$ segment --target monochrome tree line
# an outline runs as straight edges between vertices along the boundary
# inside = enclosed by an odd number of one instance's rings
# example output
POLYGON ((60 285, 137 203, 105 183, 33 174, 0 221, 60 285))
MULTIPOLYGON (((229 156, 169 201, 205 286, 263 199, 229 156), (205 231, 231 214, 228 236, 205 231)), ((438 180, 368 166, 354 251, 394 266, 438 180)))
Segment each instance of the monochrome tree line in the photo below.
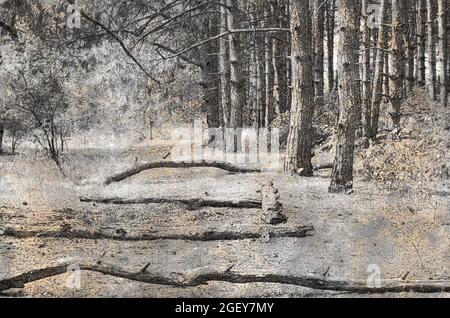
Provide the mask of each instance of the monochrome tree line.
MULTIPOLYGON (((447 107, 448 99, 450 63, 450 43, 448 34, 450 7, 449 0, 192 0, 175 0, 135 1, 109 0, 106 6, 104 1, 59 1, 57 8, 76 19, 76 13, 65 11, 69 4, 77 4, 81 26, 78 30, 59 25, 51 31, 51 38, 66 40, 69 33, 71 45, 78 43, 78 50, 93 46, 104 38, 117 43, 124 54, 147 78, 149 88, 167 85, 159 76, 158 67, 163 63, 184 64, 196 71, 202 92, 202 107, 208 126, 214 128, 229 128, 250 127, 270 129, 277 118, 289 113, 290 119, 284 163, 284 172, 309 176, 313 175, 313 122, 317 109, 328 103, 336 103, 338 110, 335 131, 336 149, 329 192, 346 192, 352 189, 355 142, 357 138, 364 137, 366 147, 378 137, 380 112, 383 103, 389 103, 393 132, 401 130, 402 102, 408 94, 418 87, 426 87, 431 99, 439 101, 443 107, 447 107)), ((23 35, 15 25, 51 23, 51 17, 43 13, 45 7, 23 0, 12 0, 3 2, 0 26, 13 42, 23 35)), ((52 149, 52 126, 49 131, 43 130, 45 148, 52 149)), ((4 129, 9 129, 6 118, 0 122, 0 145, 4 129)), ((24 87, 29 99, 33 104, 33 89, 24 87)), ((50 122, 57 118, 46 111, 50 122)), ((21 107, 32 114, 30 106, 21 107)), ((60 50, 68 50, 63 44, 60 50)))

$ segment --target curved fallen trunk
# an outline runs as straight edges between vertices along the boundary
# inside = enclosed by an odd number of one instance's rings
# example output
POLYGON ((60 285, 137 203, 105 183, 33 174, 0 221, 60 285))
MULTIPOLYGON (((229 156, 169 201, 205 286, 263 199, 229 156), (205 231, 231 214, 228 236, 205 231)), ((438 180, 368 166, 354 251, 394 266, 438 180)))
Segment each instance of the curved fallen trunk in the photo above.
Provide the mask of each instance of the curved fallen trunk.
POLYGON ((160 168, 194 168, 203 167, 216 168, 230 172, 237 173, 258 173, 262 170, 254 168, 254 169, 236 166, 228 163, 222 162, 203 161, 197 162, 184 162, 163 161, 151 162, 142 164, 134 167, 128 170, 114 175, 107 178, 103 184, 108 185, 114 182, 118 182, 128 178, 141 172, 148 170, 160 168))
MULTIPOLYGON (((103 264, 99 261, 94 264, 76 264, 80 270, 90 271, 143 283, 165 285, 177 287, 190 287, 202 285, 212 281, 235 283, 274 283, 292 285, 321 290, 336 291, 352 293, 365 294, 402 293, 402 292, 435 293, 450 292, 450 281, 412 281, 392 280, 381 282, 385 286, 377 287, 368 287, 366 282, 358 281, 346 281, 332 280, 309 276, 301 276, 282 274, 267 274, 261 275, 245 274, 241 274, 231 271, 233 264, 221 269, 210 267, 201 268, 185 273, 174 274, 169 277, 147 272, 147 266, 143 267, 141 271, 137 272, 132 272, 121 269, 112 265, 103 264)), ((22 288, 25 284, 66 273, 73 264, 69 262, 43 268, 29 271, 16 276, 0 280, 0 291, 3 291, 14 288, 22 288)))

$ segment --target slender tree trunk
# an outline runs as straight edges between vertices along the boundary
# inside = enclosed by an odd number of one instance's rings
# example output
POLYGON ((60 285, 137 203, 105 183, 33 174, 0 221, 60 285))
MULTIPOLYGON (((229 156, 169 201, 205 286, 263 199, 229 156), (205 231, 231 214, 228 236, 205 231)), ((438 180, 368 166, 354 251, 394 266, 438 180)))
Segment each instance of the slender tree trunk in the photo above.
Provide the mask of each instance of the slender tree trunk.
MULTIPOLYGON (((243 123, 243 109, 245 101, 245 81, 241 73, 243 68, 241 52, 241 42, 239 33, 230 33, 228 39, 230 66, 230 103, 229 128, 241 128, 243 123)), ((227 0, 227 4, 228 8, 227 13, 227 21, 229 30, 234 30, 236 25, 239 14, 238 0, 227 0)), ((237 152, 240 147, 241 140, 236 130, 236 135, 230 136, 234 140, 227 139, 227 149, 233 152, 237 152)))
POLYGON ((328 92, 331 93, 334 89, 335 86, 334 81, 334 42, 335 20, 335 12, 336 0, 328 0, 327 17, 327 52, 328 60, 327 58, 328 64, 328 92))
POLYGON ((360 20, 361 4, 360 0, 340 0, 337 13, 340 33, 337 51, 339 52, 338 59, 339 87, 338 85, 339 101, 339 118, 337 127, 336 152, 332 173, 332 179, 329 188, 329 192, 336 193, 348 192, 353 186, 353 173, 354 151, 355 136, 357 125, 357 120, 361 105, 359 77, 359 68, 358 64, 359 58, 360 24, 360 20))
MULTIPOLYGON (((254 32, 251 39, 250 52, 249 77, 250 75, 249 87, 250 85, 249 97, 249 101, 251 105, 251 108, 253 112, 253 127, 259 129, 259 114, 258 105, 259 101, 257 97, 258 95, 258 57, 257 48, 258 50, 256 35, 254 32)), ((257 24, 256 23, 256 19, 254 14, 250 13, 251 22, 251 26, 256 29, 257 24)))
POLYGON ((371 98, 372 92, 371 88, 370 63, 370 49, 371 43, 370 30, 368 24, 367 8, 368 0, 362 0, 362 22, 361 26, 362 36, 362 76, 362 116, 363 136, 369 138, 370 138, 371 124, 371 98))
POLYGON ((271 39, 266 34, 265 39, 264 51, 265 69, 265 103, 266 107, 265 114, 265 127, 269 127, 273 118, 273 109, 272 92, 271 90, 273 86, 272 81, 272 73, 273 67, 271 55, 272 55, 271 48, 271 39))
POLYGON ((316 107, 320 107, 321 104, 323 104, 324 92, 324 26, 325 6, 322 0, 313 0, 312 28, 313 41, 314 53, 314 89, 315 101, 316 107))
MULTIPOLYGON (((289 32, 284 34, 277 34, 279 55, 278 60, 278 64, 279 84, 280 106, 280 113, 284 113, 289 110, 290 106, 289 90, 288 86, 289 82, 288 57, 290 53, 290 36, 289 32)), ((290 28, 290 23, 289 0, 279 0, 280 4, 279 9, 279 26, 283 28, 290 28)))
POLYGON ((427 83, 430 96, 434 101, 437 97, 436 86, 436 63, 435 40, 435 8, 433 0, 427 0, 427 58, 428 76, 427 83))
MULTIPOLYGON (((384 98, 383 99, 384 101, 388 101, 390 97, 390 52, 387 51, 384 55, 384 62, 383 83, 383 90, 382 94, 384 98)), ((388 32, 386 32, 385 39, 385 47, 389 47, 389 36, 388 32)))
POLYGON ((17 134, 14 130, 14 132, 12 132, 11 141, 11 154, 14 156, 16 153, 16 148, 19 138, 18 136, 17 138, 17 134))
POLYGON ((280 89, 280 74, 281 68, 279 62, 279 58, 280 54, 279 45, 277 41, 277 39, 273 38, 272 41, 272 67, 274 72, 273 73, 273 82, 272 97, 275 114, 278 116, 281 114, 281 110, 280 89))
POLYGON ((0 122, 0 154, 4 153, 3 152, 3 143, 4 131, 4 127, 0 122))
MULTIPOLYGON (((210 41, 205 47, 203 51, 203 65, 201 66, 202 84, 204 90, 203 101, 203 108, 206 114, 207 114, 206 119, 209 128, 218 128, 222 126, 222 120, 220 102, 219 82, 217 76, 213 75, 218 73, 219 69, 219 62, 216 54, 219 49, 220 51, 217 41, 210 41)), ((212 36, 217 33, 217 20, 205 19, 202 28, 212 36)))
POLYGON ((257 113, 258 127, 262 127, 264 126, 263 119, 263 98, 262 94, 263 90, 263 69, 261 60, 260 55, 259 44, 255 53, 256 55, 256 62, 257 82, 256 80, 257 88, 256 98, 257 100, 257 113))
POLYGON ((437 69, 441 106, 446 107, 448 103, 447 80, 447 61, 448 57, 447 44, 447 35, 446 31, 447 25, 447 15, 446 11, 448 4, 448 0, 438 0, 438 43, 439 53, 437 61, 437 69))
MULTIPOLYGON (((280 115, 282 110, 281 101, 281 78, 280 73, 284 76, 283 71, 284 69, 281 61, 282 57, 282 53, 281 43, 277 37, 278 35, 272 37, 272 63, 273 77, 272 98, 273 108, 277 117, 280 115)), ((282 27, 280 20, 280 8, 279 1, 276 0, 271 2, 272 27, 282 27)))
MULTIPOLYGON (((241 72, 242 68, 240 35, 237 33, 233 33, 229 35, 229 44, 230 71, 231 97, 230 122, 230 128, 235 128, 242 127, 242 112, 245 99, 245 82, 243 79, 241 72)), ((228 9, 227 16, 228 28, 231 30, 235 29, 236 20, 239 14, 238 1, 236 0, 227 0, 228 9)))
POLYGON ((407 13, 407 24, 408 34, 407 38, 406 67, 405 73, 406 79, 406 91, 410 92, 413 90, 415 82, 414 70, 415 70, 414 63, 415 65, 415 55, 417 43, 416 42, 417 38, 416 33, 416 4, 415 0, 410 1, 405 9, 407 13))
MULTIPOLYGON (((292 108, 292 59, 291 55, 292 51, 292 36, 293 35, 289 34, 286 39, 288 43, 286 50, 286 82, 287 80, 286 87, 286 110, 290 112, 292 108)), ((291 0, 287 1, 286 15, 289 16, 289 21, 287 21, 287 27, 291 28, 290 27, 291 19, 290 19, 292 15, 291 10, 291 0)))
POLYGON ((417 45, 416 61, 417 69, 417 81, 419 86, 424 86, 426 81, 426 73, 425 60, 426 62, 425 53, 425 39, 426 19, 425 12, 426 14, 425 0, 417 0, 416 9, 417 14, 416 15, 417 19, 416 23, 417 25, 417 29, 416 33, 417 37, 416 41, 417 45))
POLYGON ((384 59, 385 51, 384 53, 385 45, 385 18, 386 0, 381 0, 380 5, 380 24, 378 29, 377 44, 377 48, 374 52, 374 59, 375 63, 374 68, 374 72, 372 89, 371 108, 371 114, 370 137, 371 139, 375 139, 378 133, 378 121, 380 113, 380 108, 382 97, 383 85, 384 59))
POLYGON ((406 0, 392 0, 392 35, 390 49, 391 58, 390 89, 390 99, 393 107, 393 111, 390 115, 393 122, 393 126, 400 129, 401 109, 401 103, 405 95, 405 76, 406 54, 405 50, 406 36, 408 28, 405 17, 405 13, 407 9, 407 4, 406 0))
POLYGON ((284 167, 285 172, 292 173, 297 173, 301 169, 301 174, 307 176, 311 176, 313 171, 311 161, 312 154, 311 133, 314 107, 313 67, 311 49, 311 22, 310 9, 308 1, 300 0, 291 0, 291 50, 292 72, 292 95, 291 114, 290 125, 284 167))
MULTIPOLYGON (((226 37, 220 37, 219 42, 219 61, 220 83, 221 108, 222 112, 224 126, 227 127, 229 126, 229 116, 231 100, 230 91, 230 72, 229 53, 229 49, 226 37)), ((220 19, 220 34, 228 31, 227 17, 226 0, 221 0, 221 4, 220 8, 221 12, 220 19)))

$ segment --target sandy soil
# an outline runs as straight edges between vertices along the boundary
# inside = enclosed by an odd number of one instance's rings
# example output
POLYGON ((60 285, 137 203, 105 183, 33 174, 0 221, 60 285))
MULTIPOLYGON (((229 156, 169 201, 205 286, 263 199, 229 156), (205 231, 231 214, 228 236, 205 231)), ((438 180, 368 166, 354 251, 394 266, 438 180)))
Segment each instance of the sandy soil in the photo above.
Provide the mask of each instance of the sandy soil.
MULTIPOLYGON (((0 157, 0 281, 25 273, 55 265, 69 263, 74 265, 86 263, 111 264, 125 271, 153 273, 167 278, 202 268, 216 268, 230 265, 233 273, 253 275, 275 274, 304 276, 343 281, 366 281, 377 268, 382 285, 388 282, 405 280, 450 281, 450 221, 447 197, 411 192, 388 192, 358 178, 354 195, 332 195, 327 193, 328 179, 325 171, 319 176, 308 179, 278 174, 232 174, 212 168, 180 169, 158 169, 142 173, 119 183, 104 187, 101 182, 110 174, 133 165, 137 156, 144 156, 149 160, 160 158, 167 149, 159 146, 153 153, 138 153, 110 154, 92 161, 93 154, 73 155, 66 163, 68 178, 60 176, 51 162, 38 158, 0 157), (98 238, 47 237, 39 234, 54 229, 100 229, 126 235, 152 231, 156 233, 194 233, 205 228, 230 229, 264 226, 258 209, 202 208, 191 210, 177 204, 116 205, 79 202, 81 195, 97 196, 195 198, 226 200, 260 199, 260 184, 263 179, 273 180, 288 219, 286 226, 314 225, 314 236, 272 238, 269 242, 253 239, 200 241, 176 239, 137 240, 98 238), (11 237, 4 233, 9 228, 34 232, 28 237, 11 237)), ((4 296, 41 297, 308 297, 336 297, 349 296, 346 292, 326 291, 278 283, 236 283, 213 281, 194 287, 179 287, 145 283, 90 271, 81 271, 79 284, 71 285, 72 273, 57 274, 25 284, 22 288, 1 291, 4 296)), ((370 295, 376 297, 426 297, 430 294, 389 293, 370 295)), ((449 293, 438 293, 431 296, 449 297, 449 293)))

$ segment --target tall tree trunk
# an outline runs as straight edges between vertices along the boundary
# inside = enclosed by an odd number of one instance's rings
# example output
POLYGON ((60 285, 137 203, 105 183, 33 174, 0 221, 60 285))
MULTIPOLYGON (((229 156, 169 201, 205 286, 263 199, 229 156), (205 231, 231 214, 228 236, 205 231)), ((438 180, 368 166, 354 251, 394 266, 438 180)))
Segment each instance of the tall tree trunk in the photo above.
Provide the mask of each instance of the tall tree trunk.
POLYGON ((313 68, 311 50, 311 22, 310 9, 308 1, 300 0, 291 0, 291 51, 292 73, 292 95, 291 114, 290 125, 284 167, 285 172, 296 173, 301 169, 301 174, 305 176, 311 176, 313 171, 311 162, 312 152, 312 144, 311 140, 312 120, 314 108, 313 68))
MULTIPOLYGON (((224 126, 228 128, 230 119, 229 117, 231 101, 230 90, 230 72, 229 53, 229 49, 226 37, 220 37, 219 42, 219 61, 220 83, 221 108, 222 112, 224 126)), ((220 11, 221 11, 220 20, 220 33, 228 32, 227 14, 226 3, 227 5, 227 0, 221 0, 220 11)))
POLYGON ((426 19, 426 15, 425 0, 417 0, 416 9, 416 22, 417 28, 416 33, 417 37, 416 41, 417 45, 416 61, 417 69, 417 81, 419 86, 424 86, 426 81, 426 73, 425 60, 426 62, 425 53, 425 39, 426 19))
POLYGON ((407 15, 407 24, 408 34, 407 38, 406 67, 405 73, 406 79, 406 91, 410 92, 413 90, 415 82, 414 70, 416 46, 417 46, 416 39, 417 41, 416 30, 416 4, 415 0, 409 2, 408 6, 405 8, 407 15))
POLYGON ((277 39, 273 37, 272 42, 272 58, 273 80, 273 84, 272 93, 273 107, 276 115, 279 116, 281 113, 280 87, 280 75, 281 67, 279 63, 280 49, 277 39))
MULTIPOLYGON (((383 84, 383 91, 382 93, 385 101, 388 101, 390 97, 390 52, 387 51, 384 55, 384 63, 383 84)), ((389 39, 390 35, 387 33, 389 33, 386 29, 385 40, 385 47, 389 47, 390 40, 389 39)))
POLYGON ((406 54, 405 50, 406 36, 408 28, 406 23, 405 14, 407 8, 407 4, 406 0, 392 0, 392 35, 390 49, 391 58, 390 81, 390 99, 392 104, 393 110, 390 114, 394 127, 400 128, 401 110, 401 103, 405 95, 405 76, 406 54))
MULTIPOLYGON (((228 38, 229 44, 230 73, 231 97, 230 119, 229 126, 232 128, 242 127, 242 112, 245 99, 245 81, 242 76, 241 72, 242 68, 240 35, 237 33, 231 33, 228 38)), ((239 15, 238 0, 227 0, 228 9, 227 18, 228 26, 229 30, 234 30, 239 15)))
POLYGON ((257 84, 257 104, 258 106, 257 111, 258 123, 258 127, 263 127, 264 125, 264 111, 263 107, 264 105, 262 92, 263 94, 263 72, 264 74, 263 68, 263 64, 261 60, 260 51, 260 45, 258 45, 255 54, 256 52, 257 84))
MULTIPOLYGON (((288 34, 286 40, 287 44, 285 54, 286 52, 286 111, 291 111, 292 105, 292 59, 291 55, 292 49, 292 38, 291 34, 288 34)), ((286 23, 285 27, 290 27, 290 23, 291 23, 290 19, 292 15, 291 10, 291 0, 287 1, 285 16, 286 14, 286 23)))
POLYGON ((273 75, 272 77, 273 70, 271 46, 271 39, 267 34, 264 39, 265 39, 264 51, 265 71, 265 104, 266 108, 265 113, 265 127, 269 127, 272 121, 273 117, 273 110, 272 89, 273 85, 272 83, 273 75))
MULTIPOLYGON (((253 112, 253 127, 259 129, 259 114, 258 105, 259 101, 257 95, 258 97, 258 55, 257 51, 258 49, 256 35, 254 32, 251 39, 250 50, 250 55, 249 74, 250 78, 249 83, 249 103, 253 112)), ((251 21, 251 26, 256 29, 257 25, 255 15, 252 13, 249 14, 251 21)))
POLYGON ((380 24, 378 29, 377 44, 377 48, 374 52, 374 59, 375 63, 374 68, 374 72, 372 89, 371 106, 371 114, 370 137, 371 139, 375 139, 378 133, 378 123, 380 112, 380 107, 382 99, 383 83, 384 62, 385 48, 385 18, 386 0, 381 0, 380 5, 380 24))
MULTIPOLYGON (((288 89, 290 75, 288 68, 288 58, 287 58, 290 54, 290 36, 289 32, 284 34, 277 34, 279 55, 278 60, 278 64, 279 84, 280 106, 280 113, 284 113, 290 109, 289 87, 288 89)), ((279 26, 286 29, 290 27, 290 21, 289 0, 279 0, 279 26)))
POLYGON ((0 122, 0 154, 4 153, 3 152, 3 143, 4 131, 4 127, 0 122))
POLYGON ((360 23, 361 2, 358 0, 340 0, 337 13, 340 35, 337 50, 339 52, 338 59, 338 72, 339 84, 338 88, 339 98, 339 118, 337 127, 336 152, 332 173, 332 179, 329 188, 329 192, 336 193, 348 192, 353 186, 353 173, 354 151, 355 135, 356 131, 358 114, 360 110, 361 101, 360 94, 359 71, 358 63, 359 59, 360 23))
POLYGON ((448 5, 448 0, 438 0, 438 43, 439 53, 437 61, 437 70, 441 105, 444 107, 446 107, 448 103, 447 80, 447 61, 448 57, 447 36, 447 14, 446 10, 448 5))
POLYGON ((433 0, 427 0, 427 58, 428 74, 427 83, 430 96, 434 101, 437 97, 436 86, 436 63, 435 40, 435 8, 433 0))
POLYGON ((336 0, 328 0, 327 17, 327 49, 328 77, 328 92, 331 93, 334 89, 335 85, 334 84, 334 43, 335 21, 335 10, 336 0))
POLYGON ((370 48, 371 44, 370 29, 368 24, 368 20, 367 9, 368 0, 362 0, 362 16, 363 20, 361 25, 362 37, 362 77, 362 116, 363 136, 369 138, 370 138, 371 124, 371 98, 372 92, 371 88, 370 63, 370 48))
MULTIPOLYGON (((219 82, 216 75, 219 70, 219 62, 216 54, 219 49, 217 41, 211 41, 205 46, 203 60, 203 65, 201 66, 202 80, 202 85, 204 90, 203 101, 203 107, 206 114, 207 123, 209 128, 218 128, 222 126, 222 122, 220 100, 219 82)), ((203 25, 203 30, 211 36, 217 33, 217 21, 214 19, 205 19, 203 25)))
POLYGON ((314 89, 315 101, 316 107, 320 107, 323 102, 324 94, 324 26, 325 6, 322 0, 313 0, 312 28, 313 41, 314 53, 314 89))
MULTIPOLYGON (((285 90, 285 82, 284 78, 285 74, 285 58, 283 55, 283 41, 280 41, 279 36, 281 35, 276 35, 272 37, 272 58, 273 80, 272 97, 273 103, 273 107, 276 115, 279 116, 283 111, 286 106, 281 104, 286 101, 282 99, 283 90, 285 90)), ((273 21, 272 26, 276 28, 282 28, 281 15, 281 9, 280 5, 279 0, 274 0, 276 1, 271 1, 271 12, 273 21)))

